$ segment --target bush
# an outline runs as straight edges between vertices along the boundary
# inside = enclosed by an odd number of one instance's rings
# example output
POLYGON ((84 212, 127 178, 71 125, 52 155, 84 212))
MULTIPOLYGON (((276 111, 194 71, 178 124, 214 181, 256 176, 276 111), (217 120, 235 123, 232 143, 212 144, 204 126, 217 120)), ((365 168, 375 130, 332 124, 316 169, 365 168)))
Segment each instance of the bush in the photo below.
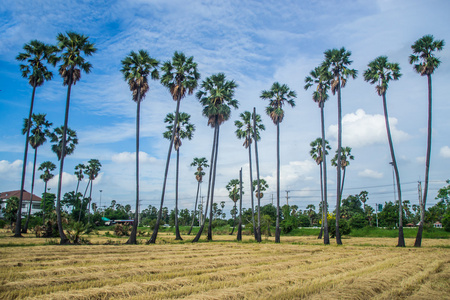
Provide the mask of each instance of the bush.
POLYGON ((2 219, 0 219, 0 228, 4 228, 6 225, 6 221, 2 219))
POLYGON ((446 230, 444 231, 450 232, 450 213, 446 213, 448 214, 445 214, 442 220, 443 228, 446 230))
POLYGON ((129 236, 131 232, 130 226, 124 225, 126 226, 122 226, 121 224, 116 224, 114 228, 114 234, 117 236, 129 236))
POLYGON ((349 221, 349 224, 351 228, 359 229, 363 228, 368 225, 368 223, 364 216, 362 214, 356 213, 358 214, 354 214, 349 221))
MULTIPOLYGON (((342 219, 342 217, 339 222, 339 229, 341 236, 350 234, 351 230, 349 223, 346 219, 342 219)), ((334 238, 336 234, 336 221, 335 217, 332 217, 332 218, 328 220, 328 224, 329 232, 331 238, 334 238)))
MULTIPOLYGON (((220 227, 228 225, 228 222, 224 220, 218 219, 214 220, 213 220, 212 224, 212 228, 220 227)), ((237 226, 239 221, 238 220, 237 218, 236 220, 236 226, 237 226)))

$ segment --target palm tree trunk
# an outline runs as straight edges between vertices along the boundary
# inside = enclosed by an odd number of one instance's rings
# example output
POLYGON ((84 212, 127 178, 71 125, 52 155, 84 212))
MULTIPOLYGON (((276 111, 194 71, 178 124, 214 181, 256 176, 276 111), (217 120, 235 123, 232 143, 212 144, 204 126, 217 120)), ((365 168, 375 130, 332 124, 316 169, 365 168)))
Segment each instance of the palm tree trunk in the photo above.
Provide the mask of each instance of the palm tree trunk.
MULTIPOLYGON (((238 228, 237 239, 238 241, 242 241, 242 169, 241 167, 239 176, 240 184, 240 197, 239 202, 240 200, 239 220, 238 228)), ((253 217, 253 221, 254 223, 254 219, 253 217)), ((252 192, 251 194, 253 194, 252 192)), ((253 228, 254 230, 254 227, 253 228)))
POLYGON ((215 168, 214 164, 215 158, 214 160, 216 153, 215 148, 217 137, 217 127, 214 129, 213 142, 211 154, 211 158, 210 161, 211 163, 209 175, 208 186, 207 194, 207 198, 204 215, 203 218, 202 223, 196 236, 192 242, 198 242, 204 229, 205 223, 206 223, 206 219, 209 203, 211 187, 212 180, 213 168, 215 168))
POLYGON ((164 176, 162 193, 161 197, 160 208, 159 210, 157 219, 153 233, 150 239, 147 243, 152 243, 153 245, 156 241, 157 236, 162 215, 162 212, 164 201, 166 185, 167 181, 168 171, 170 163, 170 158, 173 145, 176 131, 176 124, 178 123, 179 113, 179 109, 181 101, 181 94, 178 94, 177 99, 177 104, 176 108, 174 124, 172 133, 172 137, 170 143, 167 157, 166 162, 165 172, 164 176))
POLYGON ((34 190, 35 174, 36 166, 37 152, 37 148, 36 146, 34 156, 34 160, 32 176, 32 184, 31 189, 30 202, 29 206, 28 213, 25 225, 22 231, 22 233, 27 233, 28 226, 31 213, 32 206, 32 202, 34 190))
POLYGON ((32 116, 36 87, 36 77, 33 83, 33 87, 31 101, 29 114, 28 119, 25 147, 23 163, 22 172, 21 184, 19 200, 16 222, 15 231, 14 237, 22 237, 21 232, 21 225, 22 209, 23 195, 25 180, 28 151, 29 139, 30 128, 30 124, 32 116))
POLYGON ((432 128, 432 83, 431 74, 427 74, 428 84, 428 123, 427 146, 426 160, 425 177, 425 181, 424 185, 421 212, 422 210, 418 231, 415 242, 414 247, 421 247, 422 236, 424 223, 424 214, 426 207, 427 194, 428 190, 429 173, 430 161, 431 150, 432 128))
POLYGON ((219 137, 219 133, 220 127, 218 123, 217 116, 216 118, 215 125, 217 128, 217 137, 216 142, 214 164, 214 168, 212 182, 211 190, 210 209, 210 217, 207 237, 208 241, 212 241, 212 224, 213 212, 212 207, 213 209, 213 203, 215 183, 216 172, 218 153, 219 137))
POLYGON ((346 167, 344 167, 343 170, 341 185, 340 196, 341 200, 342 198, 344 185, 346 172, 346 167))
POLYGON ((135 214, 133 223, 133 227, 129 238, 125 244, 137 244, 137 237, 136 239, 137 232, 139 208, 139 151, 140 129, 140 101, 141 103, 140 94, 140 88, 138 88, 137 102, 136 121, 136 199, 135 214))
POLYGON ((341 186, 341 152, 342 142, 341 144, 342 136, 342 122, 341 99, 341 87, 340 78, 338 78, 338 146, 337 169, 337 177, 336 181, 337 181, 336 204, 336 242, 338 245, 342 245, 341 236, 339 229, 340 213, 341 189, 340 184, 341 186))
MULTIPOLYGON (((254 203, 253 188, 252 169, 251 150, 251 144, 250 142, 248 146, 249 158, 249 163, 250 183, 250 189, 251 203, 252 215, 252 219, 253 231, 256 242, 258 239, 257 231, 255 225, 255 218, 254 203)), ((248 137, 249 139, 249 142, 251 137, 249 133, 248 137)))
POLYGON ((231 233, 228 235, 233 235, 235 229, 236 223, 236 216, 237 212, 236 201, 234 204, 234 212, 233 221, 233 225, 231 233))
POLYGON ((330 243, 329 239, 328 222, 327 218, 328 214, 327 190, 327 176, 326 151, 325 136, 324 113, 324 103, 322 100, 320 108, 321 112, 321 122, 322 140, 323 158, 322 162, 323 172, 323 194, 324 198, 323 202, 324 208, 323 207, 324 217, 323 223, 324 233, 324 244, 327 244, 326 245, 330 243))
POLYGON ((194 225, 196 213, 196 211, 198 200, 199 191, 200 185, 200 181, 198 181, 197 193, 196 194, 196 199, 194 207, 194 211, 192 219, 192 223, 190 228, 187 234, 188 235, 190 235, 194 225))
POLYGON ((175 230, 176 236, 175 240, 182 240, 179 229, 178 218, 178 190, 179 170, 179 147, 176 152, 177 152, 176 169, 176 185, 175 194, 176 192, 175 199, 175 230))
POLYGON ((275 243, 280 243, 280 192, 280 143, 279 126, 279 122, 277 122, 277 207, 276 212, 277 210, 276 222, 275 243))
POLYGON ((88 204, 88 224, 90 224, 90 212, 91 206, 92 196, 93 180, 91 180, 90 190, 90 194, 88 204))
POLYGON ((405 244, 403 230, 402 210, 403 212, 402 201, 401 190, 399 174, 397 165, 395 155, 390 128, 385 93, 383 93, 382 97, 383 101, 383 105, 385 121, 389 145, 391 156, 392 162, 394 169, 397 186, 398 195, 399 199, 399 228, 398 243, 397 247, 405 247, 405 244))
MULTIPOLYGON (((256 230, 257 236, 257 242, 261 242, 261 232, 260 205, 260 193, 258 193, 257 198, 258 211, 257 214, 257 226, 256 230)), ((257 183, 257 188, 259 192, 260 190, 260 181, 259 164, 259 160, 257 143, 257 139, 256 138, 254 139, 255 147, 255 157, 256 163, 257 183)), ((253 112, 253 132, 254 136, 256 137, 256 110, 254 107, 253 112)))
POLYGON ((324 215, 325 217, 324 210, 324 202, 323 185, 323 173, 322 168, 323 170, 322 163, 319 164, 320 174, 320 179, 321 191, 322 209, 322 219, 320 232, 318 238, 318 239, 322 239, 324 224, 324 215))
POLYGON ((58 183, 57 200, 56 211, 57 217, 58 229, 60 237, 60 244, 66 244, 70 243, 64 232, 62 225, 61 210, 61 197, 62 181, 64 162, 65 157, 66 139, 66 135, 68 124, 69 110, 71 90, 73 73, 73 69, 71 69, 69 73, 69 81, 66 102, 65 114, 64 127, 62 141, 62 145, 60 163, 60 171, 58 183))
POLYGON ((44 197, 43 205, 41 205, 43 208, 43 226, 45 226, 45 216, 46 202, 47 186, 47 181, 45 181, 44 197))
POLYGON ((81 217, 83 209, 84 209, 83 206, 84 199, 86 198, 86 194, 89 187, 91 183, 91 180, 89 179, 82 199, 80 201, 80 208, 78 222, 82 221, 81 220, 81 217))

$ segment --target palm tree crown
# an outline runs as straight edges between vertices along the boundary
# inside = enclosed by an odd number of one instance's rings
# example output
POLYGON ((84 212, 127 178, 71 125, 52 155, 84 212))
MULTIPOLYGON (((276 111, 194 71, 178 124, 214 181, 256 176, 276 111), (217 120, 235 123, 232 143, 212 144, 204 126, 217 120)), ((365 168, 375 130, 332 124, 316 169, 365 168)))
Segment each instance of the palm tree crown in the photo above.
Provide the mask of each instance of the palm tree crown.
POLYGON ((240 181, 237 179, 233 179, 229 181, 229 182, 226 186, 226 188, 229 192, 229 197, 235 204, 239 199, 240 191, 239 184, 240 186, 240 181))
POLYGON ((63 61, 59 68, 59 73, 63 79, 63 85, 77 84, 75 83, 81 79, 81 69, 87 74, 90 73, 92 66, 81 54, 82 52, 86 56, 90 56, 95 53, 97 49, 95 48, 93 43, 89 42, 87 36, 70 31, 65 34, 61 33, 57 34, 58 48, 58 52, 62 52, 59 58, 51 60, 55 64, 59 61, 63 61))
MULTIPOLYGON (((237 128, 235 132, 236 136, 240 139, 244 139, 243 147, 248 148, 255 137, 255 133, 253 131, 253 114, 248 111, 246 111, 242 113, 241 112, 240 117, 242 121, 238 120, 235 121, 235 125, 237 128)), ((259 142, 260 138, 260 131, 265 130, 265 126, 261 123, 261 116, 257 113, 255 117, 256 124, 255 129, 256 134, 256 138, 259 142)))
MULTIPOLYGON (((354 160, 354 156, 351 153, 352 148, 350 147, 341 147, 341 168, 344 169, 348 166, 350 165, 350 160, 354 160)), ((331 161, 332 166, 338 167, 337 161, 338 159, 338 150, 336 150, 336 154, 335 155, 331 161)))
POLYGON ((322 67, 331 72, 332 78, 330 82, 333 95, 335 94, 339 87, 345 87, 348 77, 356 78, 357 74, 357 70, 353 69, 349 69, 349 65, 353 62, 349 59, 352 53, 343 47, 340 49, 334 49, 328 50, 324 52, 325 60, 322 67))
POLYGON ((53 75, 44 64, 44 61, 55 61, 56 57, 54 53, 57 50, 55 46, 48 45, 36 40, 32 40, 29 44, 25 44, 23 48, 26 51, 23 53, 19 53, 15 60, 21 61, 25 61, 29 64, 20 64, 20 69, 22 73, 22 77, 28 78, 30 85, 34 87, 41 86, 44 82, 52 79, 53 75))
POLYGON ((201 89, 196 95, 203 107, 203 115, 208 118, 208 125, 214 127, 216 121, 219 126, 225 121, 229 119, 231 112, 230 106, 238 109, 238 101, 233 98, 237 84, 232 80, 228 82, 224 73, 219 73, 210 76, 203 81, 201 85, 201 89))
POLYGON ((260 98, 264 100, 269 100, 269 106, 266 107, 266 112, 270 117, 275 124, 281 123, 283 119, 284 115, 283 107, 287 102, 291 107, 295 107, 295 102, 293 99, 297 97, 295 91, 289 89, 289 88, 286 84, 282 84, 275 82, 272 86, 270 90, 262 91, 260 98))
POLYGON ((85 170, 84 173, 85 174, 87 175, 89 180, 92 181, 96 179, 102 166, 98 159, 92 159, 90 160, 89 160, 85 170))
POLYGON ((411 47, 414 53, 410 55, 409 60, 410 64, 414 64, 415 71, 423 76, 432 74, 436 68, 440 65, 441 61, 435 56, 433 52, 442 50, 445 44, 444 40, 434 40, 434 37, 431 35, 425 35, 414 43, 411 47))
POLYGON ((140 50, 137 52, 132 51, 126 58, 121 61, 122 65, 121 73, 123 73, 125 81, 127 81, 129 87, 132 92, 132 97, 133 101, 138 102, 142 101, 146 94, 149 89, 148 80, 148 76, 151 76, 151 79, 159 79, 159 73, 157 68, 159 64, 157 60, 151 57, 146 50, 140 50))
POLYGON ((53 124, 46 120, 46 114, 33 114, 30 123, 27 118, 24 121, 24 126, 22 130, 22 134, 26 134, 28 130, 28 126, 30 127, 31 135, 29 138, 29 142, 32 148, 35 149, 42 145, 47 141, 46 137, 50 135, 50 131, 47 129, 53 124))
MULTIPOLYGON (((175 135, 174 142, 174 147, 177 151, 182 144, 181 140, 186 138, 189 140, 191 140, 193 136, 193 132, 195 131, 195 126, 189 122, 191 117, 188 113, 180 112, 178 117, 175 135)), ((164 138, 171 140, 172 138, 173 128, 175 120, 175 113, 170 113, 165 116, 164 122, 170 124, 166 126, 167 131, 163 133, 164 138)))
POLYGON ((258 191, 258 180, 254 180, 252 185, 253 187, 253 191, 255 191, 256 197, 259 198, 263 198, 264 194, 262 193, 265 191, 269 188, 269 186, 265 179, 261 178, 260 181, 260 191, 258 191))
POLYGON ((380 56, 368 64, 369 69, 366 70, 363 75, 364 76, 364 80, 372 84, 376 84, 376 90, 379 96, 381 96, 386 93, 390 80, 398 80, 402 75, 400 72, 400 68, 398 63, 389 63, 386 56, 380 56))
MULTIPOLYGON (((310 144, 311 148, 310 153, 311 157, 315 160, 318 165, 322 163, 324 155, 322 145, 322 138, 317 138, 317 139, 311 142, 310 144)), ((331 146, 329 146, 329 144, 327 140, 325 140, 325 155, 328 155, 328 151, 326 150, 331 150, 331 146)))
POLYGON ((88 168, 83 164, 77 164, 79 165, 75 166, 75 171, 74 173, 77 177, 78 181, 81 181, 84 177, 83 172, 88 168))
POLYGON ((312 85, 317 85, 316 89, 313 93, 312 98, 314 102, 318 103, 319 107, 328 99, 328 90, 330 89, 331 79, 332 78, 331 74, 323 64, 310 72, 310 75, 305 78, 305 84, 304 88, 305 90, 309 89, 312 85))
POLYGON ((199 182, 202 182, 203 177, 205 174, 205 172, 203 172, 203 168, 205 168, 209 167, 208 162, 208 161, 205 157, 199 158, 195 157, 197 158, 194 158, 192 164, 191 162, 191 166, 197 166, 197 169, 195 173, 193 174, 196 176, 196 180, 199 182))
MULTIPOLYGON (((57 154, 58 160, 61 160, 62 152, 63 136, 64 130, 64 126, 54 128, 54 132, 50 134, 52 144, 54 143, 51 148, 54 153, 57 154)), ((64 153, 64 157, 67 155, 71 155, 74 151, 78 143, 77 132, 67 127, 66 133, 66 137, 64 153)))
POLYGON ((40 171, 44 171, 44 173, 40 175, 40 178, 46 183, 55 176, 53 175, 55 174, 51 174, 50 171, 54 171, 56 169, 56 165, 53 163, 49 161, 44 161, 46 162, 41 163, 38 169, 40 171))
POLYGON ((184 53, 176 51, 173 56, 172 61, 166 61, 163 65, 161 69, 164 73, 165 72, 161 78, 161 84, 169 89, 174 101, 180 100, 186 96, 186 93, 190 95, 194 93, 192 92, 197 88, 198 82, 200 75, 197 70, 197 64, 193 60, 193 56, 187 58, 184 53))

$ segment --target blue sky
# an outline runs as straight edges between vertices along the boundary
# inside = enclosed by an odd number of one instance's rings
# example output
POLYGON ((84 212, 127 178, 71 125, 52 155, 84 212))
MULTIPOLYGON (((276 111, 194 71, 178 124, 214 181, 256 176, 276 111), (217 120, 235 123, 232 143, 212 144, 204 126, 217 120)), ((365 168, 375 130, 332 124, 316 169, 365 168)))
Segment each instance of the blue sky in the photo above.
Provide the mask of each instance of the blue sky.
MULTIPOLYGON (((248 168, 248 154, 234 134, 234 120, 239 119, 239 113, 255 107, 262 116, 266 129, 259 144, 261 173, 271 186, 262 203, 269 203, 275 190, 276 162, 276 129, 263 110, 267 104, 259 98, 261 91, 269 88, 274 81, 288 84, 298 95, 295 108, 286 108, 286 116, 281 126, 281 196, 285 197, 285 190, 291 190, 289 202, 303 209, 310 203, 317 205, 320 200, 319 169, 309 155, 309 143, 320 135, 320 116, 318 107, 311 99, 311 92, 303 89, 305 76, 323 60, 323 52, 328 49, 344 47, 352 52, 353 67, 359 71, 357 79, 349 81, 343 92, 343 145, 351 146, 355 159, 347 169, 344 196, 369 190, 369 205, 393 200, 392 172, 381 101, 374 88, 362 79, 362 74, 371 60, 381 55, 387 55, 390 61, 399 62, 403 75, 399 82, 391 82, 387 96, 391 126, 403 190, 403 199, 418 204, 417 181, 424 179, 426 142, 427 81, 415 73, 407 61, 414 41, 426 34, 433 34, 435 38, 450 41, 448 13, 450 9, 449 1, 207 1, 10 1, 6 0, 0 9, 0 108, 2 115, 0 122, 0 191, 19 189, 24 141, 21 129, 29 108, 31 88, 21 76, 15 57, 30 40, 37 39, 47 43, 55 43, 58 32, 73 31, 87 35, 99 50, 89 60, 93 66, 91 74, 85 74, 72 90, 69 127, 77 131, 79 142, 75 153, 66 158, 63 191, 75 190, 74 166, 96 157, 103 165, 100 176, 94 183, 94 202, 98 202, 102 190, 102 205, 109 204, 111 200, 134 206, 135 184, 134 170, 136 105, 120 72, 120 61, 133 50, 145 49, 155 58, 162 62, 170 59, 175 51, 182 51, 198 63, 201 80, 219 71, 237 82, 236 98, 241 105, 223 126, 221 132, 216 188, 217 201, 226 201, 226 211, 232 208, 225 187, 230 179, 237 178, 242 166, 244 181, 244 207, 249 207, 248 168)), ((159 204, 168 142, 162 138, 164 115, 175 110, 175 105, 166 89, 153 80, 141 111, 141 208, 159 204)), ((450 153, 450 104, 445 88, 450 79, 450 55, 447 46, 438 55, 443 62, 433 76, 433 140, 430 177, 429 203, 433 205, 436 192, 449 179, 450 153)), ((193 140, 184 142, 181 151, 180 207, 192 209, 196 185, 193 168, 189 166, 194 157, 210 156, 213 132, 201 114, 201 107, 194 95, 183 99, 180 110, 191 114, 196 130, 193 140)), ((37 89, 34 113, 47 113, 47 118, 56 126, 62 126, 66 91, 55 68, 54 78, 37 89)), ((325 107, 327 138, 335 151, 337 115, 336 97, 331 96, 325 107)), ((174 204, 174 160, 172 160, 165 205, 171 208, 174 204)), ((38 163, 48 160, 57 162, 48 142, 38 150, 38 163)), ((330 209, 335 205, 336 171, 329 167, 330 209)), ((31 162, 27 169, 26 189, 31 190, 31 162)), ((37 194, 43 193, 43 182, 37 179, 35 190, 37 194)), ((57 182, 52 181, 49 185, 54 192, 57 182)), ((206 192, 206 179, 203 188, 206 192)))

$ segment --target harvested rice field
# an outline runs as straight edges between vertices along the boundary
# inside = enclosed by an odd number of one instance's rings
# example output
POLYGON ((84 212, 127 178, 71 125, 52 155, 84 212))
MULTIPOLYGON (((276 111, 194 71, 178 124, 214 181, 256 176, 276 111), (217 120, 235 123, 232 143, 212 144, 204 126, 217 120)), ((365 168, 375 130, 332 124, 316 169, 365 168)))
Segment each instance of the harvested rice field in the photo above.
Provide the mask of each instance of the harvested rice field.
MULTIPOLYGON (((157 245, 104 245, 106 238, 92 239, 95 245, 77 246, 45 245, 34 240, 45 241, 28 236, 22 239, 15 239, 3 236, 0 241, 0 299, 166 299, 170 298, 201 299, 404 299, 450 299, 450 241, 446 239, 423 240, 423 248, 412 248, 413 240, 406 240, 408 248, 395 248, 396 239, 388 238, 344 238, 344 246, 329 245, 325 246, 313 237, 282 237, 282 244, 275 244, 269 240, 259 244, 247 240, 240 243, 233 241, 234 236, 215 236, 215 242, 190 243, 191 237, 183 236, 186 242, 175 242, 171 234, 160 234, 157 245)), ((123 242, 127 239, 116 239, 123 242)))

